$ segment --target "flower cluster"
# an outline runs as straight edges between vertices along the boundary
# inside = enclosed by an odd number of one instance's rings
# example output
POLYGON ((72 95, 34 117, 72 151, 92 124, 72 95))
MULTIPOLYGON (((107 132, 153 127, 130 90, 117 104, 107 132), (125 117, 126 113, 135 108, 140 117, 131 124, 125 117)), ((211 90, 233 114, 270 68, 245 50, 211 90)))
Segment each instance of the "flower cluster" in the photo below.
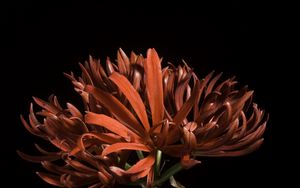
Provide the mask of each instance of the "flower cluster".
POLYGON ((99 61, 91 57, 84 65, 80 64, 82 75, 77 78, 73 73, 65 74, 72 82, 76 91, 81 95, 85 110, 81 111, 72 104, 66 103, 66 109, 62 107, 55 96, 51 96, 47 102, 38 98, 33 98, 36 104, 41 107, 41 111, 35 113, 31 103, 29 118, 29 123, 21 116, 22 123, 29 132, 48 141, 57 148, 58 152, 50 152, 36 145, 42 156, 31 156, 19 151, 19 155, 26 160, 40 163, 48 172, 40 172, 36 173, 47 183, 60 187, 113 187, 117 184, 130 185, 140 185, 147 188, 160 186, 165 181, 171 179, 173 184, 177 184, 172 176, 181 169, 187 169, 201 162, 196 157, 207 156, 217 157, 224 156, 238 156, 247 154, 255 150, 261 145, 263 140, 262 136, 268 119, 252 100, 253 91, 249 91, 247 87, 235 89, 236 82, 234 77, 220 82, 221 74, 216 75, 212 72, 200 80, 193 71, 185 62, 177 67, 172 64, 162 68, 160 59, 155 49, 148 49, 146 58, 132 52, 129 58, 120 48, 115 64, 108 57, 104 68, 99 61), (168 158, 176 162, 171 168, 165 169, 165 163, 168 158))

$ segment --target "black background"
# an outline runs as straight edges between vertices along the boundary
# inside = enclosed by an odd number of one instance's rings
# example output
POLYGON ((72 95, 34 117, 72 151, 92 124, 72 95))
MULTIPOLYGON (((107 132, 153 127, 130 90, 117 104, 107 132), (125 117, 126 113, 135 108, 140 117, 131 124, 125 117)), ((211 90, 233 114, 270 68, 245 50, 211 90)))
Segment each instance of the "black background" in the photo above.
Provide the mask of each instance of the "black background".
POLYGON ((273 36, 269 29, 271 15, 267 14, 265 9, 259 9, 257 4, 248 4, 235 0, 224 3, 164 3, 155 3, 151 1, 130 3, 118 1, 108 3, 62 4, 17 3, 10 8, 8 19, 8 26, 11 30, 12 35, 8 46, 11 50, 6 65, 3 69, 3 81, 7 84, 8 96, 3 99, 8 116, 2 119, 8 119, 3 135, 5 152, 9 164, 3 164, 7 175, 15 177, 17 181, 11 181, 12 187, 20 184, 24 187, 48 187, 34 174, 40 167, 19 159, 15 152, 16 149, 34 153, 33 142, 40 142, 29 134, 22 126, 19 120, 19 114, 27 114, 32 95, 46 99, 50 94, 55 93, 62 103, 67 102, 79 103, 79 98, 74 92, 70 83, 61 73, 72 71, 78 74, 79 70, 78 62, 84 62, 90 54, 104 61, 107 55, 114 59, 119 46, 129 54, 131 50, 145 55, 147 48, 154 47, 164 59, 164 64, 168 61, 178 65, 183 58, 202 77, 211 71, 224 72, 224 78, 235 75, 241 85, 246 85, 255 90, 254 101, 271 115, 265 135, 265 142, 259 150, 245 157, 231 158, 201 158, 202 164, 190 170, 181 172, 175 177, 188 188, 193 187, 211 187, 222 186, 226 187, 265 186, 279 182, 289 183, 291 181, 283 181, 284 167, 288 166, 283 157, 291 154, 285 154, 288 150, 281 141, 286 139, 285 131, 281 131, 282 126, 290 126, 283 121, 282 114, 286 109, 280 108, 284 101, 280 100, 283 84, 281 78, 284 77, 282 66, 273 62, 276 53, 271 50, 274 43, 273 36))

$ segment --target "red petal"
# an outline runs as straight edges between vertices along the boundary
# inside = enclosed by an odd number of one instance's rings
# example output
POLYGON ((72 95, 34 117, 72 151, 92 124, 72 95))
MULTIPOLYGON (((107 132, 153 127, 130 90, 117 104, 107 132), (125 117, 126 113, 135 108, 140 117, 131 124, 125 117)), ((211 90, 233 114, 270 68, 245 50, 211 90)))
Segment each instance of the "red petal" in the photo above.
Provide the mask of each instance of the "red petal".
POLYGON ((196 98, 198 94, 200 88, 200 84, 198 80, 196 82, 195 88, 194 88, 190 98, 185 102, 179 111, 178 111, 173 120, 176 124, 180 124, 186 117, 192 108, 194 104, 196 98))
POLYGON ((109 78, 116 84, 121 91, 126 97, 130 103, 132 107, 141 121, 143 125, 147 132, 150 130, 150 126, 149 124, 145 106, 139 94, 131 84, 126 77, 116 72, 114 72, 109 78))
POLYGON ((83 117, 81 113, 75 106, 70 103, 67 103, 67 106, 69 110, 72 115, 72 116, 77 117, 81 119, 83 119, 83 117))
POLYGON ((157 124, 163 120, 164 112, 163 95, 162 74, 161 67, 161 63, 158 55, 155 49, 149 49, 147 52, 147 58, 145 62, 144 60, 144 65, 146 80, 146 87, 149 104, 151 109, 152 117, 152 121, 154 125, 157 124))
POLYGON ((127 73, 129 70, 130 63, 128 58, 124 52, 120 47, 119 50, 117 54, 117 58, 118 66, 120 73, 124 75, 127 74, 127 73))
POLYGON ((41 178, 46 182, 52 185, 59 187, 65 187, 60 181, 60 176, 57 176, 53 175, 40 172, 37 172, 37 175, 41 178))
POLYGON ((136 139, 140 139, 140 136, 118 121, 110 117, 103 114, 97 114, 92 112, 88 112, 85 116, 85 119, 86 123, 91 124, 97 125, 105 128, 112 132, 117 134, 126 139, 127 139, 131 136, 132 136, 136 139))
POLYGON ((212 79, 209 84, 205 92, 205 98, 210 92, 211 94, 211 90, 212 91, 214 86, 215 86, 216 83, 222 75, 224 73, 220 73, 212 79))
POLYGON ((152 167, 147 177, 147 181, 146 188, 152 188, 153 183, 154 179, 154 168, 152 167))
POLYGON ((79 147, 80 145, 81 149, 85 149, 85 146, 84 141, 85 137, 91 137, 107 144, 111 144, 122 141, 119 139, 122 137, 118 138, 117 138, 107 134, 102 134, 90 133, 86 133, 82 135, 79 140, 79 147))
MULTIPOLYGON (((153 166, 155 161, 155 157, 154 152, 150 154, 150 155, 143 159, 139 161, 129 169, 126 171, 117 167, 113 166, 110 167, 110 170, 114 172, 116 175, 121 176, 127 175, 128 176, 133 175, 137 175, 135 174, 140 173, 144 174, 144 171, 149 169, 153 166)), ((143 175, 146 176, 147 174, 143 175)), ((141 176, 140 178, 142 178, 141 176)))
POLYGON ((144 130, 138 121, 133 115, 119 100, 109 93, 96 88, 92 86, 88 85, 89 86, 86 86, 85 90, 93 95, 104 107, 114 115, 117 119, 126 124, 128 128, 130 128, 142 136, 144 135, 144 130))
POLYGON ((41 156, 34 156, 28 155, 20 151, 17 151, 17 154, 23 159, 31 162, 38 163, 42 162, 43 161, 54 161, 59 159, 62 157, 58 154, 49 155, 41 156))
POLYGON ((190 155, 188 154, 184 156, 183 156, 181 160, 181 164, 183 168, 188 169, 192 167, 197 164, 201 163, 202 162, 194 159, 190 159, 190 155))
POLYGON ((123 150, 134 150, 141 151, 150 152, 150 151, 149 147, 143 144, 135 143, 117 143, 110 145, 105 148, 102 152, 102 156, 104 156, 114 152, 117 152, 123 150))
POLYGON ((184 100, 183 102, 184 93, 187 87, 189 82, 192 75, 192 71, 189 71, 185 77, 178 83, 175 93, 175 103, 177 110, 179 110, 183 104, 184 100))
POLYGON ((45 109, 54 114, 58 114, 60 111, 58 108, 51 104, 43 100, 36 97, 33 97, 34 101, 41 107, 45 109))

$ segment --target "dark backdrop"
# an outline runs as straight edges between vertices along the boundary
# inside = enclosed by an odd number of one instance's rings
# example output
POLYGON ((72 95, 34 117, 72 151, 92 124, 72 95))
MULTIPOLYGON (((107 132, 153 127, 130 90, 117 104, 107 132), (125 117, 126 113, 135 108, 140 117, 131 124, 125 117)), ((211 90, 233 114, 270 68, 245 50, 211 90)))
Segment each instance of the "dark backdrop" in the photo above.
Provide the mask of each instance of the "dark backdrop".
POLYGON ((9 122, 5 124, 7 131, 3 133, 4 146, 10 165, 4 163, 6 175, 16 177, 16 181, 10 182, 13 186, 21 184, 25 187, 48 187, 35 175, 35 171, 40 170, 39 166, 19 159, 15 152, 16 148, 24 151, 33 152, 33 143, 38 141, 25 130, 19 120, 19 113, 27 114, 29 105, 32 100, 30 96, 37 96, 45 99, 54 92, 62 102, 71 102, 78 103, 78 99, 69 82, 61 73, 73 70, 79 74, 78 62, 86 61, 89 54, 104 61, 107 55, 115 59, 117 49, 121 46, 126 53, 132 51, 145 54, 148 47, 154 47, 163 58, 166 64, 167 60, 177 65, 183 59, 193 67, 200 77, 214 70, 218 72, 224 72, 224 77, 236 75, 239 82, 255 90, 254 100, 271 115, 265 136, 265 142, 259 150, 245 157, 233 158, 202 158, 202 164, 188 171, 183 171, 176 175, 177 179, 188 187, 214 187, 218 186, 233 187, 268 185, 282 180, 282 157, 282 146, 279 139, 282 123, 279 108, 283 100, 278 100, 278 86, 281 81, 277 79, 279 67, 271 62, 270 41, 271 36, 268 29, 269 17, 265 15, 264 10, 259 10, 256 4, 245 4, 235 0, 224 3, 207 4, 203 3, 171 3, 137 2, 129 4, 122 2, 79 4, 75 3, 63 5, 58 4, 18 3, 12 6, 9 16, 9 26, 12 30, 11 49, 7 63, 2 76, 8 74, 3 81, 8 83, 8 95, 3 101, 9 114, 4 118, 9 122))

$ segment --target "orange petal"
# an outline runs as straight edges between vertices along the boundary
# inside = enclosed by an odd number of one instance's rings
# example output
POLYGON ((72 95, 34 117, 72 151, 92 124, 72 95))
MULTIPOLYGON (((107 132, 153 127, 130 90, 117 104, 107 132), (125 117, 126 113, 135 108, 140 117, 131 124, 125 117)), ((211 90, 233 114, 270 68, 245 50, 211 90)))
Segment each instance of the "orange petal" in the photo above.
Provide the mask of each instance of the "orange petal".
POLYGON ((151 169, 145 169, 145 170, 136 174, 130 176, 130 180, 133 182, 134 182, 148 175, 151 169))
POLYGON ((118 121, 110 117, 103 114, 97 114, 92 112, 88 112, 85 116, 85 119, 86 123, 91 124, 97 125, 105 128, 112 132, 117 134, 126 139, 127 139, 131 136, 132 136, 136 139, 140 139, 140 136, 118 121))
POLYGON ((146 146, 146 145, 138 143, 117 143, 110 145, 105 148, 102 152, 102 156, 104 156, 114 152, 117 152, 123 150, 133 150, 149 152, 150 151, 149 147, 146 146))
POLYGON ((135 164, 129 169, 126 171, 123 170, 119 168, 114 166, 110 167, 110 169, 119 175, 133 175, 138 173, 142 173, 146 170, 151 168, 154 164, 155 160, 155 156, 153 151, 150 155, 143 159, 139 161, 135 164))
POLYGON ((111 75, 115 70, 112 62, 111 62, 109 57, 107 57, 106 62, 106 68, 108 75, 111 75))
POLYGON ((109 78, 116 84, 121 91, 126 97, 130 103, 137 115, 138 116, 147 132, 150 130, 150 126, 149 124, 145 106, 139 94, 131 84, 126 77, 116 72, 114 72, 109 78))
POLYGON ((83 118, 82 114, 81 113, 75 106, 70 103, 67 103, 67 107, 70 112, 72 115, 72 116, 77 117, 81 119, 83 118))
POLYGON ((41 107, 45 109, 54 114, 56 114, 60 112, 60 110, 58 108, 51 104, 39 98, 35 97, 33 97, 34 101, 41 107))
POLYGON ((147 58, 145 62, 144 60, 144 65, 146 80, 146 84, 148 100, 150 105, 152 116, 152 121, 154 125, 157 124, 163 120, 164 111, 163 96, 162 74, 161 67, 161 63, 158 55, 155 49, 149 49, 147 52, 147 58))
POLYGON ((134 116, 119 100, 109 93, 102 90, 89 85, 87 86, 86 86, 85 90, 91 94, 107 109, 120 121, 126 124, 128 128, 130 128, 142 136, 144 135, 144 130, 142 126, 134 116))

